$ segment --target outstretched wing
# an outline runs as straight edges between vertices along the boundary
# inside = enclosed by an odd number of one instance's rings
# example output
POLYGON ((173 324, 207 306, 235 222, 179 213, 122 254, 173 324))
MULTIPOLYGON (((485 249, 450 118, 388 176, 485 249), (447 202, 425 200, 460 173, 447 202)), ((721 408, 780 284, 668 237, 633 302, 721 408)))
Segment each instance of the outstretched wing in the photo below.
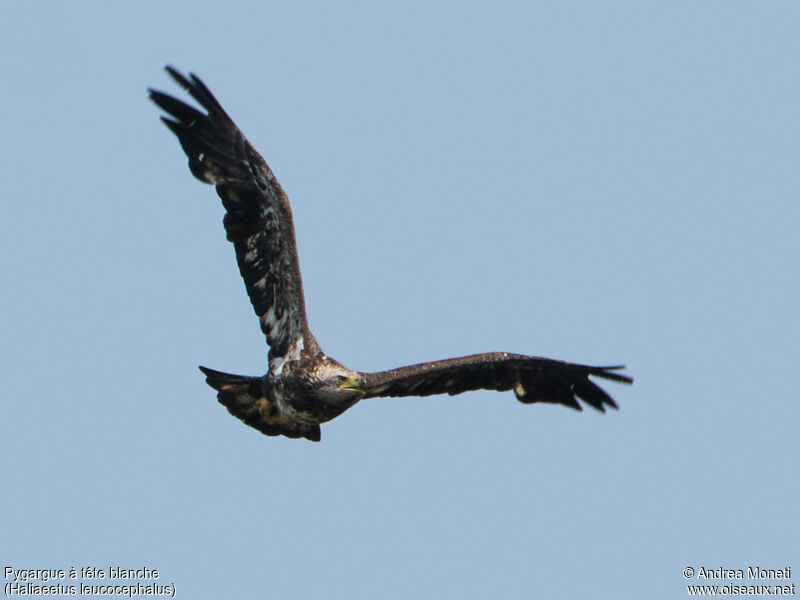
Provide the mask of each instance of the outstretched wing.
POLYGON ((505 353, 485 353, 463 357, 419 364, 376 373, 361 373, 366 389, 365 397, 389 396, 393 397, 444 394, 454 395, 473 390, 483 389, 501 391, 513 390, 518 400, 523 403, 547 403, 560 404, 582 411, 579 399, 596 409, 605 412, 605 406, 617 408, 616 402, 602 389, 591 380, 592 376, 627 384, 632 383, 632 378, 614 372, 623 366, 596 367, 564 362, 550 359, 505 353))
POLYGON ((149 89, 150 98, 170 116, 161 119, 176 134, 189 160, 189 166, 194 176, 203 182, 215 185, 226 211, 224 225, 228 240, 234 244, 238 265, 250 299, 270 347, 270 358, 283 357, 293 348, 297 351, 316 344, 308 329, 291 212, 288 198, 269 167, 244 136, 201 80, 192 73, 187 77, 168 65, 166 72, 196 100, 206 112, 202 112, 164 93, 149 89))

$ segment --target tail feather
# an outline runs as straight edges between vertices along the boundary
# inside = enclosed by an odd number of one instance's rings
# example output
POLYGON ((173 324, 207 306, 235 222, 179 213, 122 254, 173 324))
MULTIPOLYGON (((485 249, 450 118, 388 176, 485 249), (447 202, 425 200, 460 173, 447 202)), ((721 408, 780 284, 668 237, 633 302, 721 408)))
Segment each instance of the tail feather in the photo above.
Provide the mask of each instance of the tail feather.
POLYGON ((306 426, 293 422, 278 414, 272 401, 264 395, 261 378, 224 373, 200 366, 200 370, 205 374, 208 385, 218 391, 217 399, 234 416, 250 426, 269 436, 284 435, 291 438, 305 438, 315 442, 321 439, 320 425, 306 426))

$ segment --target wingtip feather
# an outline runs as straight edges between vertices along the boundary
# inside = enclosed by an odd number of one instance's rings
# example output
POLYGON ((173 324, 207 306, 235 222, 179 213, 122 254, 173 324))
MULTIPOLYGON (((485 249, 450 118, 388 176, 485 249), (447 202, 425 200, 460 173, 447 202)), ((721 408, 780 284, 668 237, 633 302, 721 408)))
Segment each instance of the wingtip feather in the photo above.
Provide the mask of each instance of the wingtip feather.
POLYGON ((191 84, 186 78, 183 74, 174 67, 170 65, 166 65, 164 68, 165 72, 177 83, 186 90, 190 90, 191 84))
POLYGON ((629 385, 633 384, 634 380, 633 377, 619 373, 612 372, 614 371, 618 371, 626 368, 625 365, 615 365, 609 366, 592 367, 589 374, 595 376, 605 379, 629 385))

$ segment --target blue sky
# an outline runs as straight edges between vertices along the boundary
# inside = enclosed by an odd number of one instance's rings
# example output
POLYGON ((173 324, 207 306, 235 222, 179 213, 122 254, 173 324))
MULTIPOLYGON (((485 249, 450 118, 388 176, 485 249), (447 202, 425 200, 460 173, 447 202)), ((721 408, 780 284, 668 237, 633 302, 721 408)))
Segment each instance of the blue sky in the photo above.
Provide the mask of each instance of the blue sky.
POLYGON ((2 193, 5 217, 0 223, 3 334, 0 338, 4 474, 0 559, 13 568, 155 567, 182 597, 469 598, 679 598, 687 594, 683 568, 800 568, 796 509, 799 405, 794 375, 800 357, 799 288, 800 6, 794 2, 577 2, 425 3, 163 3, 117 4, 13 3, 3 18, 2 193), (264 437, 226 414, 196 366, 254 375, 265 371, 266 348, 221 227, 222 208, 213 190, 192 179, 179 146, 145 96, 148 85, 180 95, 161 69, 167 62, 201 76, 270 164, 292 200, 310 324, 325 351, 352 368, 368 371, 482 351, 503 350, 597 364, 626 363, 635 386, 606 385, 622 409, 605 415, 517 403, 512 395, 481 392, 454 397, 370 400, 323 427, 321 444, 264 437))

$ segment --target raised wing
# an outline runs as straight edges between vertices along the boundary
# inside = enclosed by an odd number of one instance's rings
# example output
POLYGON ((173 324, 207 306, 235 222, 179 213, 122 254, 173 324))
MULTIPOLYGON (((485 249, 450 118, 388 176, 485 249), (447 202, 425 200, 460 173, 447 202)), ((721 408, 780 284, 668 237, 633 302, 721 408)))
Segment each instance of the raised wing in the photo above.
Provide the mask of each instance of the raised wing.
POLYGON ((206 112, 202 112, 169 95, 150 89, 150 98, 171 117, 161 118, 178 138, 188 158, 191 171, 198 180, 215 185, 226 211, 224 225, 228 240, 234 244, 238 265, 250 299, 270 347, 270 360, 317 345, 308 328, 291 211, 288 198, 269 167, 244 136, 201 80, 192 73, 187 77, 168 65, 166 72, 195 99, 206 112))
POLYGON ((613 399, 588 377, 593 376, 631 385, 632 378, 613 372, 624 367, 620 366, 597 367, 508 353, 485 353, 463 357, 419 364, 376 373, 362 373, 366 390, 365 398, 381 396, 425 396, 439 394, 455 395, 468 391, 481 389, 501 391, 513 390, 518 400, 523 403, 547 403, 560 404, 582 411, 579 399, 603 413, 606 406, 618 408, 613 399))

